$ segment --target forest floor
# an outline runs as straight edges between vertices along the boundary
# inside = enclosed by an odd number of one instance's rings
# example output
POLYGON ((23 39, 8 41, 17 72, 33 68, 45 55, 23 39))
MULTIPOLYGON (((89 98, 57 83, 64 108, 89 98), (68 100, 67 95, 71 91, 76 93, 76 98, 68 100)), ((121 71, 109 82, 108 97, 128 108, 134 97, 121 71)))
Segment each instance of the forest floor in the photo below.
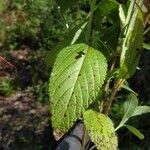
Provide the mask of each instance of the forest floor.
MULTIPOLYGON (((43 102, 39 101, 39 100, 32 87, 32 86, 36 86, 43 83, 45 79, 42 78, 43 74, 43 66, 45 67, 38 58, 37 52, 31 51, 27 49, 13 51, 9 51, 5 58, 9 58, 9 62, 15 66, 14 68, 5 63, 1 63, 0 76, 1 80, 6 79, 6 78, 11 80, 13 88, 9 84, 3 87, 12 94, 6 95, 0 90, 0 149, 9 150, 13 149, 18 150, 28 149, 28 150, 32 149, 33 150, 44 149, 50 146, 51 142, 55 142, 52 136, 52 130, 50 126, 50 116, 49 112, 48 105, 47 93, 41 93, 46 94, 40 98, 46 99, 43 102), (33 57, 36 57, 34 63, 33 61, 33 57), (38 85, 32 85, 36 83, 38 85), (30 61, 32 58, 32 62, 30 61)), ((40 92, 39 90, 35 92, 40 92)))

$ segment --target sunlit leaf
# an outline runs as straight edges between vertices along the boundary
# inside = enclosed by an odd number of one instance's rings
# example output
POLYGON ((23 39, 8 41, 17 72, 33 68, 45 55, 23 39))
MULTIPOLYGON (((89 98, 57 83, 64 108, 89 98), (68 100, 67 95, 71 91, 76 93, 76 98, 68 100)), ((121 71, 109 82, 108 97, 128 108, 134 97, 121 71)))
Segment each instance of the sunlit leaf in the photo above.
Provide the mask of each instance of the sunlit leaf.
MULTIPOLYGON (((53 65, 58 54, 63 48, 73 44, 75 44, 75 43, 80 41, 80 38, 83 38, 81 34, 82 34, 83 29, 86 27, 87 23, 88 22, 85 22, 80 25, 68 31, 64 37, 64 40, 58 44, 55 48, 50 51, 48 51, 45 58, 45 63, 46 61, 47 66, 51 67, 53 65)), ((83 43, 83 40, 82 41, 83 43)))
POLYGON ((119 7, 119 16, 123 27, 124 26, 125 26, 126 19, 126 15, 125 8, 123 4, 120 4, 119 7))
POLYGON ((86 129, 88 132, 90 136, 92 141, 96 146, 98 150, 117 150, 118 144, 117 136, 116 136, 113 124, 110 118, 107 116, 103 114, 96 112, 92 110, 88 110, 86 111, 85 111, 83 116, 84 120, 84 122, 86 129))
POLYGON ((99 93, 105 78, 107 69, 107 63, 105 57, 101 53, 101 52, 87 45, 83 44, 76 44, 67 47, 61 50, 58 54, 56 58, 50 78, 49 90, 50 96, 50 109, 52 116, 52 125, 54 128, 64 132, 68 130, 73 124, 76 119, 81 117, 81 115, 84 111, 91 103, 95 101, 99 93))

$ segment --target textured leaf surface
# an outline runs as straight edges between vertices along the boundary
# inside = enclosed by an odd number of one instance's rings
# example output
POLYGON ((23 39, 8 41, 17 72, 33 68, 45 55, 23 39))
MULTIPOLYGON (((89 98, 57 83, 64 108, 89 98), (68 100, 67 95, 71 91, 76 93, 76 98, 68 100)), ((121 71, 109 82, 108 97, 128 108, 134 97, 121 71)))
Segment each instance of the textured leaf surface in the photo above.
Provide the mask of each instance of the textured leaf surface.
POLYGON ((150 113, 150 106, 137 106, 132 116, 136 116, 141 115, 145 113, 150 113))
POLYGON ((126 120, 132 116, 138 104, 138 100, 136 96, 134 95, 136 94, 130 94, 128 97, 127 101, 124 103, 124 120, 126 120))
POLYGON ((96 111, 89 110, 83 113, 85 114, 83 115, 84 119, 84 123, 87 130, 90 136, 92 141, 96 146, 98 150, 117 150, 118 145, 117 138, 115 134, 114 127, 112 122, 110 118, 103 114, 95 112, 96 111))
POLYGON ((61 50, 57 56, 53 68, 50 79, 49 89, 50 97, 50 109, 52 116, 52 126, 60 131, 67 131, 73 124, 76 119, 81 117, 82 112, 93 102, 95 101, 99 93, 101 87, 104 81, 106 74, 107 67, 107 63, 105 57, 99 51, 92 48, 87 45, 83 44, 74 44, 76 45, 69 46, 61 50))
POLYGON ((127 15, 128 13, 126 20, 124 28, 126 28, 124 34, 124 38, 123 40, 121 49, 122 49, 120 61, 120 66, 121 68, 120 73, 120 77, 123 78, 128 78, 133 75, 136 70, 139 60, 139 53, 138 51, 141 47, 142 49, 143 41, 143 18, 142 13, 139 7, 141 6, 142 2, 142 0, 141 0, 137 2, 137 0, 132 0, 134 1, 131 1, 129 9, 127 15))

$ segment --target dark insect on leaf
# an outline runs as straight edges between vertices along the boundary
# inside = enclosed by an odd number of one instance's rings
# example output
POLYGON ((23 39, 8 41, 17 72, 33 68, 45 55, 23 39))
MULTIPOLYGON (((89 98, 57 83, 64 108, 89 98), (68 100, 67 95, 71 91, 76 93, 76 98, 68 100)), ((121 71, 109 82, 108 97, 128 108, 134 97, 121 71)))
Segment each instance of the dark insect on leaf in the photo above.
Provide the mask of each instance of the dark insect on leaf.
POLYGON ((82 51, 79 52, 77 52, 77 57, 76 55, 75 59, 79 59, 80 58, 84 55, 86 54, 82 51))

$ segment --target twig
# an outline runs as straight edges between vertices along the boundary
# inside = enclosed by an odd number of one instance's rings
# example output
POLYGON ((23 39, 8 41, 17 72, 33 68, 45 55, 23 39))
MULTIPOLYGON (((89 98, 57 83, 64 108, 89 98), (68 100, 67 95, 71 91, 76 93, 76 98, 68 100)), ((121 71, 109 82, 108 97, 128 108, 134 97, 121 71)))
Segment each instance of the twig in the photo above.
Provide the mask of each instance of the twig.
POLYGON ((112 103, 115 98, 115 96, 117 92, 120 88, 124 82, 124 79, 121 79, 117 80, 114 84, 114 86, 112 90, 112 94, 111 94, 109 102, 106 110, 105 114, 108 115, 111 109, 112 103))
MULTIPOLYGON (((104 103, 105 105, 106 98, 108 94, 109 86, 110 80, 106 80, 108 81, 104 84, 104 88, 102 89, 104 89, 104 93, 102 97, 102 100, 99 107, 99 112, 102 112, 104 108, 104 103)), ((110 72, 114 69, 116 62, 116 60, 117 56, 115 55, 113 59, 112 64, 110 68, 110 72)), ((116 48, 116 55, 118 51, 118 48, 116 48)))
POLYGON ((89 45, 91 44, 92 32, 93 28, 92 30, 93 18, 94 13, 96 2, 96 0, 92 0, 90 6, 91 4, 90 8, 91 7, 90 15, 88 24, 87 35, 87 41, 89 45))
POLYGON ((2 61, 8 65, 9 66, 15 68, 15 66, 9 62, 5 60, 2 56, 0 56, 0 60, 2 63, 2 61))

